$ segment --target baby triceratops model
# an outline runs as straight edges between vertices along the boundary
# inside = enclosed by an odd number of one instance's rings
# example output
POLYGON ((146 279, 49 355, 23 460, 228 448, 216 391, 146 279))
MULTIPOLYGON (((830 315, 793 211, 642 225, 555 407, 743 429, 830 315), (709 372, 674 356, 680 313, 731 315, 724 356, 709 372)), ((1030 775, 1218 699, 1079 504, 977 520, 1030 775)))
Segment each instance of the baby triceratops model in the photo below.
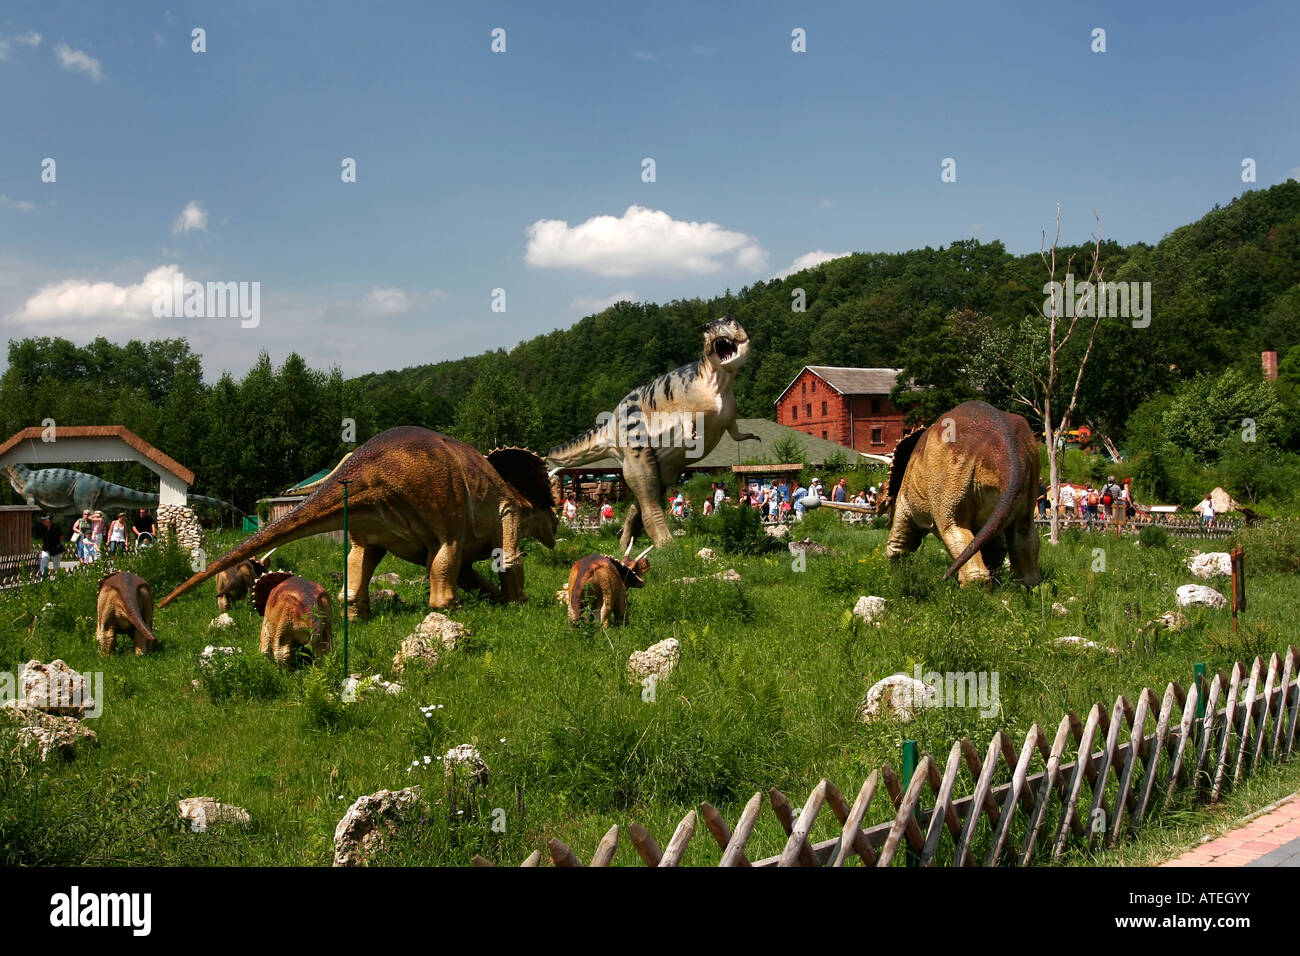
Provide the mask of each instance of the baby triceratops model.
POLYGON ((217 605, 221 612, 226 612, 239 600, 250 594, 257 578, 266 573, 268 569, 263 560, 251 558, 231 568, 218 572, 216 579, 217 605))
POLYGON ((739 432, 735 421, 737 410, 733 387, 735 377, 749 357, 749 339, 743 327, 728 316, 706 325, 702 359, 665 374, 628 394, 608 418, 567 443, 552 448, 546 456, 555 470, 580 466, 608 456, 621 460, 623 476, 638 500, 629 508, 620 543, 626 552, 643 526, 657 547, 673 540, 663 508, 665 490, 678 482, 689 453, 694 460, 709 454, 725 432, 738 442, 759 436, 739 432))
POLYGON ((261 575, 254 584, 252 593, 255 607, 263 619, 260 636, 260 653, 272 657, 277 665, 289 665, 295 648, 310 646, 316 658, 332 650, 332 603, 324 588, 313 582, 284 571, 275 571, 261 575))
POLYGON ((595 554, 589 555, 573 563, 568 582, 568 620, 571 625, 577 623, 585 607, 599 603, 598 619, 603 628, 611 624, 623 624, 627 617, 627 588, 644 586, 643 576, 648 569, 648 548, 632 561, 627 559, 630 548, 621 562, 608 555, 595 554))
POLYGON ((208 578, 256 555, 261 550, 343 527, 343 480, 348 483, 348 529, 351 545, 346 567, 351 614, 368 615, 370 577, 387 552, 428 569, 431 607, 441 609, 454 603, 457 586, 516 601, 525 600, 521 548, 524 538, 533 537, 549 548, 554 546, 557 518, 543 459, 527 449, 501 448, 485 456, 472 446, 425 428, 405 426, 388 430, 364 443, 338 467, 335 481, 320 487, 298 506, 179 586, 159 603, 160 608, 208 578), (501 592, 473 569, 472 563, 489 558, 499 561, 501 592))
POLYGON ((942 540, 953 561, 943 578, 957 574, 961 584, 986 583, 1009 554, 1013 578, 1029 588, 1039 584, 1039 538, 1032 519, 1040 469, 1037 441, 1024 417, 1004 412, 984 402, 974 401, 958 405, 927 428, 910 434, 898 443, 891 466, 887 495, 880 510, 893 513, 886 553, 891 560, 918 548, 929 530, 942 540))
POLYGON ((99 581, 97 601, 97 639, 101 656, 110 656, 118 633, 130 633, 134 636, 135 654, 142 655, 154 649, 156 639, 152 632, 154 602, 150 585, 142 578, 129 572, 119 571, 107 575, 99 581))
MULTIPOLYGON (((93 475, 65 469, 45 469, 33 471, 20 464, 4 465, 11 485, 15 491, 27 504, 40 506, 45 511, 56 515, 81 514, 87 510, 115 511, 157 507, 160 501, 157 494, 142 492, 105 481, 93 475)), ((214 498, 192 494, 187 496, 188 502, 201 502, 242 514, 233 504, 214 498)))

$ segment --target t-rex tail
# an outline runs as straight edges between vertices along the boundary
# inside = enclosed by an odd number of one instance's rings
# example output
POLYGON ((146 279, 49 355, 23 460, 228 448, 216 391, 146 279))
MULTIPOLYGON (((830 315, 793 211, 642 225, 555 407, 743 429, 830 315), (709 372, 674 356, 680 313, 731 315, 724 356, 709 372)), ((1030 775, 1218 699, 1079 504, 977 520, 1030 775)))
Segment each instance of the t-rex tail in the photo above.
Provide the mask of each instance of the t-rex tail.
MULTIPOLYGON (((1018 498, 1022 494, 1024 482, 1028 480, 1022 462, 1014 452, 1008 456, 1009 460, 1007 465, 1010 473, 992 513, 965 549, 953 562, 941 579, 946 580, 956 573, 996 534, 1004 531, 1008 517, 1018 498)), ((1008 448, 1014 448, 1012 441, 1008 437, 1008 448)), ((989 568, 991 573, 996 569, 989 568)))
POLYGON ((575 467, 595 461, 610 454, 608 430, 610 426, 597 424, 570 441, 551 448, 545 457, 551 465, 563 468, 575 467))
POLYGON ((200 502, 219 507, 237 514, 245 517, 245 513, 232 503, 209 497, 195 494, 191 494, 186 497, 189 502, 200 502))
POLYGON ((160 601, 158 607, 164 607, 173 600, 219 572, 230 568, 249 558, 255 557, 260 551, 315 534, 342 529, 342 491, 338 485, 331 485, 321 489, 290 511, 183 583, 160 601))

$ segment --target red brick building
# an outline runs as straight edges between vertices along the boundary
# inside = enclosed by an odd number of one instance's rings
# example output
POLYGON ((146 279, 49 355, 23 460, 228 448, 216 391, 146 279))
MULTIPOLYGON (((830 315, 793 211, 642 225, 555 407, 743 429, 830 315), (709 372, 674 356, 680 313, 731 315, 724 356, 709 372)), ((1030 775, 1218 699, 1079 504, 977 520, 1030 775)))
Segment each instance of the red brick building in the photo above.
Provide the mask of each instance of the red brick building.
POLYGON ((853 368, 806 366, 776 401, 776 419, 779 424, 865 452, 880 454, 890 454, 903 436, 906 410, 895 408, 889 397, 901 370, 893 368, 853 368))

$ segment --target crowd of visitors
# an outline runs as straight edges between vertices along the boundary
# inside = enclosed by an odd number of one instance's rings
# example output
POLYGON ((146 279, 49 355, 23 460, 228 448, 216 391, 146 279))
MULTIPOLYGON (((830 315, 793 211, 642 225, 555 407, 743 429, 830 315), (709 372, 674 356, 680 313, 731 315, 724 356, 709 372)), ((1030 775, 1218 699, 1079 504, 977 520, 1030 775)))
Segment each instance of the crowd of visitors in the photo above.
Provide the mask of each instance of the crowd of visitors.
MULTIPOLYGON (((43 580, 47 579, 51 570, 57 573, 61 568, 63 559, 71 552, 79 564, 86 565, 96 563, 105 553, 105 543, 108 557, 126 553, 128 542, 128 526, 126 512, 119 512, 111 522, 106 524, 106 517, 102 511, 85 509, 80 516, 73 519, 67 537, 52 515, 41 516, 38 534, 42 542, 38 563, 38 575, 43 580)), ((141 509, 129 527, 134 536, 132 542, 137 550, 150 545, 156 535, 156 523, 147 509, 141 509)))

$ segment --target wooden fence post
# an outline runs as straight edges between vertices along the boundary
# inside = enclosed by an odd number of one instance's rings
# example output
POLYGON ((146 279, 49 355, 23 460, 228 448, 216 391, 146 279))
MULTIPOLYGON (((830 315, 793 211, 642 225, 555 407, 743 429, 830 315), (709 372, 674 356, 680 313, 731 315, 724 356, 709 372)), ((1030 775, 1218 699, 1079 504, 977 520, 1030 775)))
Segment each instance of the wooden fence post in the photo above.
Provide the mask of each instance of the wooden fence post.
MULTIPOLYGON (((903 740, 903 790, 906 791, 917 766, 919 749, 917 741, 912 739, 903 740)), ((916 852, 909 843, 906 854, 906 866, 914 867, 919 865, 919 858, 916 852)))

